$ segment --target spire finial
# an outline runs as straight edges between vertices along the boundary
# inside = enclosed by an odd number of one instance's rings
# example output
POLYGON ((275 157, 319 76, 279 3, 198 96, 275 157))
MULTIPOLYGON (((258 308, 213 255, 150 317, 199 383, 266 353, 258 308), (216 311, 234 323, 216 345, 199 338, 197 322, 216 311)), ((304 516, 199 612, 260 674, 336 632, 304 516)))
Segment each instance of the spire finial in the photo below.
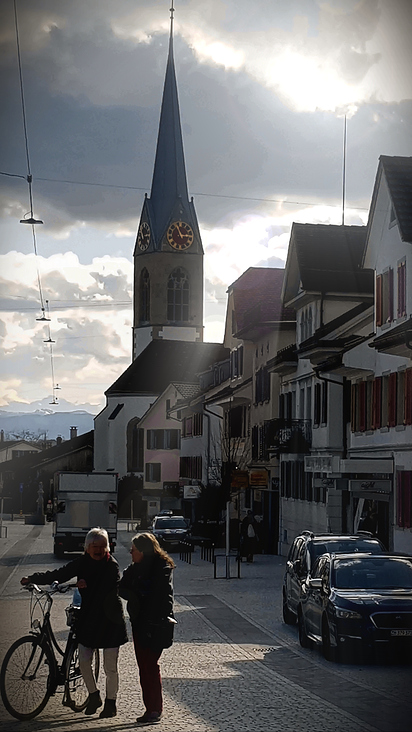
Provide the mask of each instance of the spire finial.
POLYGON ((172 40, 173 36, 173 30, 174 14, 175 10, 174 5, 174 0, 172 0, 170 10, 170 19, 171 23, 170 24, 170 37, 172 40))

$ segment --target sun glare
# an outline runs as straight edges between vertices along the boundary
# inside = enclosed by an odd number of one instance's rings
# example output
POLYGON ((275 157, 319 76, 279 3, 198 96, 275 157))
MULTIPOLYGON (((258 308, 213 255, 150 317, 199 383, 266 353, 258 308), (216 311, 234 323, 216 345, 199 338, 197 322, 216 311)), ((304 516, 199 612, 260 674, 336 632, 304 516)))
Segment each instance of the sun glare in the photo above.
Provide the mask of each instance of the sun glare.
POLYGON ((285 51, 268 66, 267 73, 267 82, 271 87, 276 87, 280 94, 297 109, 313 111, 317 110, 332 111, 348 108, 351 113, 357 111, 354 102, 356 98, 356 90, 340 79, 333 65, 328 65, 320 58, 304 56, 290 49, 285 51))

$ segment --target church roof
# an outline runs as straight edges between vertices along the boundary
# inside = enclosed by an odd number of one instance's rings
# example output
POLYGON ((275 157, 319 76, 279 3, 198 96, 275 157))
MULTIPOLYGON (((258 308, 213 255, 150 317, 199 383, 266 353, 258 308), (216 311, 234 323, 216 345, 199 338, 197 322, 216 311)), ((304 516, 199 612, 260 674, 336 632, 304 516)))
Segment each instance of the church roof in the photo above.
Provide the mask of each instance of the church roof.
POLYGON ((160 118, 157 146, 150 199, 150 209, 155 238, 158 239, 164 232, 175 204, 179 198, 186 209, 189 203, 180 115, 173 51, 173 39, 171 31, 169 42, 169 49, 160 118))
POLYGON ((152 341, 148 345, 117 380, 113 383, 105 393, 108 396, 130 394, 149 394, 153 395, 162 393, 169 383, 187 383, 191 384, 196 381, 197 374, 205 370, 213 363, 227 357, 228 351, 222 344, 158 339, 152 341))

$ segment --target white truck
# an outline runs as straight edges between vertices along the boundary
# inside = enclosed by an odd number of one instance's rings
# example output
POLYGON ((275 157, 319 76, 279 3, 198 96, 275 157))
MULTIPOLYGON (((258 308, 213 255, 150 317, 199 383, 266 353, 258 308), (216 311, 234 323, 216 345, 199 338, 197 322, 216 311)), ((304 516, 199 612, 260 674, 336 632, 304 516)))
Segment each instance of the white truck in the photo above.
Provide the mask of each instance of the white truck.
POLYGON ((118 475, 113 473, 97 472, 84 473, 68 472, 62 472, 55 473, 54 480, 54 524, 53 528, 54 542, 54 554, 58 557, 62 557, 65 551, 83 551, 85 536, 92 527, 100 527, 107 530, 110 543, 110 552, 114 551, 117 535, 117 493, 118 475))

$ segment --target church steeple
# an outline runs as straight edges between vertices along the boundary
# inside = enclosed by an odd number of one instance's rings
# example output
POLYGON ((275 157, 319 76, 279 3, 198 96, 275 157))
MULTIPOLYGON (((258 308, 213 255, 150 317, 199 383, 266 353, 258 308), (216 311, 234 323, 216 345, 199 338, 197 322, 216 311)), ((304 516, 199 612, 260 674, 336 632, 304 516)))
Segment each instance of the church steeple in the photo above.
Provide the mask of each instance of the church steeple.
POLYGON ((190 341, 203 340, 203 251, 193 199, 189 201, 173 50, 173 36, 174 8, 172 0, 169 46, 150 199, 145 197, 135 246, 133 357, 136 358, 152 339, 159 338, 190 341))
POLYGON ((177 87, 173 51, 173 16, 174 8, 172 7, 171 25, 169 43, 169 49, 163 95, 155 161, 150 198, 152 205, 153 225, 157 236, 162 233, 168 222, 172 208, 178 198, 187 206, 188 202, 188 193, 185 164, 177 87))

